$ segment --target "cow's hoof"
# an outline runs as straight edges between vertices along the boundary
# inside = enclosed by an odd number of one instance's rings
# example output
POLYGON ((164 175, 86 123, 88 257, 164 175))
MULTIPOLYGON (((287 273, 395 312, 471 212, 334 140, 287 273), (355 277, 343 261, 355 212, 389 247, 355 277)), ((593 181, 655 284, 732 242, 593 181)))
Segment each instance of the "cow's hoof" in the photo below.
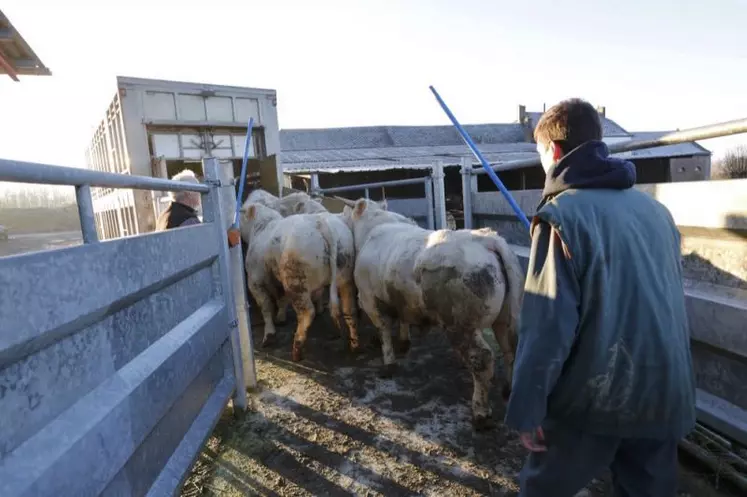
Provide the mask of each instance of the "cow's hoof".
POLYGON ((299 362, 303 360, 303 353, 302 346, 294 341, 292 351, 292 361, 295 362, 299 362))
POLYGON ((504 401, 504 402, 508 402, 511 392, 511 385, 507 384, 504 384, 502 388, 501 394, 504 401))
POLYGON ((277 340, 275 334, 269 334, 271 335, 266 335, 263 339, 261 344, 261 348, 266 348, 275 346, 277 344, 277 340))
POLYGON ((411 341, 409 340, 398 340, 397 343, 397 352, 402 355, 406 355, 409 350, 411 346, 411 341))
POLYGON ((379 372, 379 377, 383 379, 388 379, 392 378, 396 374, 398 370, 398 365, 395 363, 382 366, 379 372))
POLYGON ((352 355, 356 356, 362 353, 362 350, 358 341, 350 341, 349 344, 349 350, 352 355))
POLYGON ((488 431, 494 428, 495 424, 491 416, 473 416, 473 424, 475 431, 480 432, 488 431))

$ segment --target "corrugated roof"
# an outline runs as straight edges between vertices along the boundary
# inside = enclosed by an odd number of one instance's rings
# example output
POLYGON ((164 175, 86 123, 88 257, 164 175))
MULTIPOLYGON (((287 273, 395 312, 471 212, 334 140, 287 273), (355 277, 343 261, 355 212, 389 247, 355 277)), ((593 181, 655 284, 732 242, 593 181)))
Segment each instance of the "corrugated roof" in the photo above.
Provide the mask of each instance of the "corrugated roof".
POLYGON ((5 15, 0 10, 0 74, 6 74, 16 81, 18 81, 17 75, 52 75, 50 69, 46 67, 5 15))
MULTIPOLYGON (((710 151, 695 142, 684 143, 651 148, 613 154, 617 157, 629 159, 644 158, 662 158, 669 157, 698 156, 711 155, 710 151)), ((644 140, 653 139, 669 132, 634 132, 630 135, 632 140, 644 140)))
MULTIPOLYGON (((287 151, 374 149, 389 147, 412 147, 442 145, 462 145, 462 140, 454 126, 385 126, 313 129, 302 129, 280 130, 281 151, 287 151)), ((513 124, 493 124, 465 125, 466 128, 477 144, 495 144, 516 143, 525 141, 525 131, 519 123, 513 124)))

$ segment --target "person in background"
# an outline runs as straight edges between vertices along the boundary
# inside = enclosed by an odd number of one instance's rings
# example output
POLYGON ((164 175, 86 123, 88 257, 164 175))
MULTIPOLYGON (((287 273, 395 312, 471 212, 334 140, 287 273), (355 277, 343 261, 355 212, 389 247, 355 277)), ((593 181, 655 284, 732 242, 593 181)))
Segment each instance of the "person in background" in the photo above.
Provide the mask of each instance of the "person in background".
MULTIPOLYGON (((172 201, 165 211, 160 215, 156 223, 156 231, 161 231, 174 228, 200 224, 201 222, 198 216, 198 211, 201 207, 201 194, 198 192, 180 191, 182 192, 171 192, 170 194, 172 201)), ((199 184, 199 181, 193 171, 186 169, 173 176, 172 180, 181 181, 199 184)), ((240 232, 235 229, 229 229, 227 234, 229 246, 234 247, 240 243, 240 232)))
POLYGON ((542 199, 532 223, 532 239, 512 387, 504 422, 519 433, 522 444, 531 452, 520 474, 520 497, 571 497, 610 467, 617 496, 625 497, 675 497, 677 489, 677 444, 695 426, 695 386, 682 275, 680 235, 669 211, 658 201, 634 188, 636 171, 633 163, 611 157, 602 137, 601 119, 593 106, 577 98, 557 103, 540 118, 534 134, 546 178, 542 199))

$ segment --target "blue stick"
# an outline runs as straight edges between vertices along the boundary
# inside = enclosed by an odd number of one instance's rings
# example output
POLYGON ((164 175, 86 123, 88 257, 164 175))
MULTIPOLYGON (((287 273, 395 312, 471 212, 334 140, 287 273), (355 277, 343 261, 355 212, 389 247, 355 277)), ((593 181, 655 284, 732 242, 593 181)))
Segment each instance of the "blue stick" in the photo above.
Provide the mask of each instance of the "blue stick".
POLYGON ((249 117, 248 126, 244 150, 241 173, 239 180, 239 188, 233 227, 234 229, 238 229, 239 225, 239 215, 243 197, 244 188, 246 181, 246 171, 252 135, 253 125, 253 117, 249 117))
POLYGON ((466 144, 470 149, 475 157, 478 159, 489 176, 507 200, 521 222, 525 225, 529 231, 530 225, 529 221, 523 212, 482 154, 479 150, 474 142, 466 131, 461 125, 433 86, 429 86, 430 89, 442 108, 458 131, 466 144))

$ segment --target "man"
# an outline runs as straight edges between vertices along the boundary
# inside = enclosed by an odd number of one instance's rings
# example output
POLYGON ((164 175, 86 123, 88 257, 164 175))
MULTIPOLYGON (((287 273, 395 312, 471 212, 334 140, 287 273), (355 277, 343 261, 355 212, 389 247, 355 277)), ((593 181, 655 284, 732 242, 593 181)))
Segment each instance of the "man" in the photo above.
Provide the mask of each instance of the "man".
MULTIPOLYGON (((162 231, 168 229, 187 226, 191 225, 200 224, 200 220, 196 211, 201 207, 201 194, 198 192, 180 191, 182 192, 171 192, 170 194, 172 201, 165 211, 159 217, 156 224, 156 231, 162 231)), ((173 176, 172 180, 199 184, 199 181, 193 171, 186 169, 173 176)), ((228 229, 228 242, 230 247, 236 246, 240 241, 240 231, 233 229, 228 229)))
POLYGON ((519 478, 523 497, 571 497, 605 469, 611 468, 617 496, 675 497, 677 485, 677 444, 695 425, 695 382, 692 368, 682 275, 679 233, 668 210, 653 198, 633 188, 636 176, 633 163, 609 157, 597 111, 586 101, 575 99, 560 102, 543 115, 533 133, 546 175, 543 197, 532 225, 532 241, 511 395, 507 408, 506 424, 519 432, 522 443, 531 451, 519 478))

